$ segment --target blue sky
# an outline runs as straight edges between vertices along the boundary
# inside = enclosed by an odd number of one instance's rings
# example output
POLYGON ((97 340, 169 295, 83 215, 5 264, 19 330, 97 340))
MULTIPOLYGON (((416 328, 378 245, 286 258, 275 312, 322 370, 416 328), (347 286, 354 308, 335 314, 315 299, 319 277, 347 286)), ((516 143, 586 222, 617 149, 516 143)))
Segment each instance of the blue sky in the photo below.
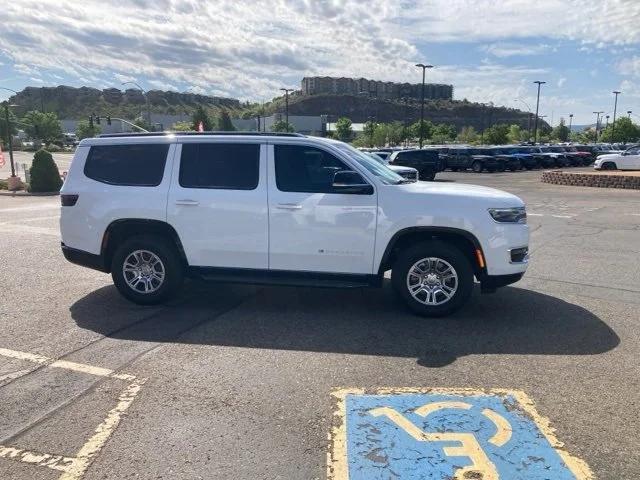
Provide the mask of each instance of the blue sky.
MULTIPOLYGON (((412 65, 425 61, 437 66, 428 72, 429 81, 454 84, 456 97, 525 109, 535 108, 535 80, 545 80, 539 112, 554 123, 574 112, 574 124, 593 123, 595 109, 613 115, 613 90, 621 90, 618 112, 632 110, 640 116, 640 0, 536 0, 423 0, 370 0, 366 2, 346 0, 268 1, 216 0, 137 0, 117 2, 64 0, 17 0, 0 9, 0 86, 20 90, 26 86, 83 85, 101 88, 120 87, 123 81, 135 81, 147 89, 184 90, 251 100, 269 99, 278 94, 280 87, 298 87, 304 75, 360 76, 383 80, 419 82, 421 73, 412 65)), ((0 100, 10 93, 0 90, 0 100)))

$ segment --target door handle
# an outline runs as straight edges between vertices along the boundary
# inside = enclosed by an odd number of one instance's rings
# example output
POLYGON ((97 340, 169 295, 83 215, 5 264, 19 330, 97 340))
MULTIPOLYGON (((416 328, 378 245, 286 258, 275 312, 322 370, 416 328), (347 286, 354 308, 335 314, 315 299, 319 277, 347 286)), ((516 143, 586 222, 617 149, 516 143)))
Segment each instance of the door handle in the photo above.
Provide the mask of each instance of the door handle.
POLYGON ((289 203, 280 203, 276 205, 276 208, 280 209, 293 210, 298 210, 302 209, 302 206, 297 204, 289 203))
POLYGON ((196 206, 199 205, 199 201, 188 199, 177 199, 179 200, 175 200, 175 204, 178 205, 192 206, 196 206))

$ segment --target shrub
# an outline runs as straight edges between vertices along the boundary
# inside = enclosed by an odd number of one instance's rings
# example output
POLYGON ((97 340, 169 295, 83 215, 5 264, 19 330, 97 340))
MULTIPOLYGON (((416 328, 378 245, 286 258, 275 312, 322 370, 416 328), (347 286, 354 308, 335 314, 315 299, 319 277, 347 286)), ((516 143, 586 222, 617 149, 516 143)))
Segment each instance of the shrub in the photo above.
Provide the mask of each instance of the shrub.
POLYGON ((35 153, 33 162, 30 171, 30 192, 55 192, 59 191, 62 185, 62 180, 60 176, 58 168, 53 160, 52 156, 48 151, 41 149, 35 153))
POLYGON ((55 144, 49 144, 46 148, 47 151, 53 153, 62 151, 63 149, 59 146, 55 144))

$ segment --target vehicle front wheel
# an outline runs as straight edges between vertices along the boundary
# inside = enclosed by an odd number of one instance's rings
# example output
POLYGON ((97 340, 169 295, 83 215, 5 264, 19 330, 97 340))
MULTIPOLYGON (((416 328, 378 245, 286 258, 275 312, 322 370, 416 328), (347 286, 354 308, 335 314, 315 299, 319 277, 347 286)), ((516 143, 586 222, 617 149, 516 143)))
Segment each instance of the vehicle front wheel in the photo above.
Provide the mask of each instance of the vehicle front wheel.
POLYGON ((483 169, 483 165, 482 162, 478 161, 474 161, 472 164, 472 168, 473 172, 477 173, 481 173, 483 169))
POLYGON ((141 235, 127 239, 116 250, 113 256, 111 268, 113 282, 121 294, 132 302, 143 305, 152 305, 162 303, 178 292, 183 283, 184 271, 176 249, 168 241, 161 237, 149 235, 141 235))
POLYGON ((611 162, 604 162, 601 168, 604 170, 617 170, 617 166, 615 163, 611 162))
POLYGON ((438 241, 430 241, 415 245, 400 254, 392 269, 391 281, 393 286, 411 310, 420 315, 428 317, 439 317, 449 315, 464 305, 471 295, 473 288, 473 271, 469 260, 460 250, 438 241))
POLYGON ((419 172, 421 180, 425 180, 432 181, 434 180, 436 176, 436 172, 432 170, 428 169, 423 169, 423 170, 419 172))

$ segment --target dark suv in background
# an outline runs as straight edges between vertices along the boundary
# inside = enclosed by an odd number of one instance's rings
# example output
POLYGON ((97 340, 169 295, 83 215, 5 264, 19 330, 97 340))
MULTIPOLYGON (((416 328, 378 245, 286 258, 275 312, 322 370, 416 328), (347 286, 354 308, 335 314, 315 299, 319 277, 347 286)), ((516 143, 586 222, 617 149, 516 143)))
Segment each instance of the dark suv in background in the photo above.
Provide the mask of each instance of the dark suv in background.
POLYGON ((435 149, 415 149, 413 150, 406 150, 396 151, 392 153, 388 160, 390 164, 415 168, 419 173, 421 180, 434 180, 437 173, 444 170, 445 163, 438 153, 435 149))
POLYGON ((520 159, 515 155, 511 154, 511 148, 507 147, 491 147, 486 150, 495 157, 497 161, 502 162, 507 170, 514 171, 522 169, 522 163, 520 159))
POLYGON ((463 147, 459 148, 451 148, 447 156, 447 167, 454 171, 470 169, 477 173, 484 171, 492 172, 499 171, 504 171, 505 167, 504 161, 492 155, 490 149, 482 148, 463 147))

